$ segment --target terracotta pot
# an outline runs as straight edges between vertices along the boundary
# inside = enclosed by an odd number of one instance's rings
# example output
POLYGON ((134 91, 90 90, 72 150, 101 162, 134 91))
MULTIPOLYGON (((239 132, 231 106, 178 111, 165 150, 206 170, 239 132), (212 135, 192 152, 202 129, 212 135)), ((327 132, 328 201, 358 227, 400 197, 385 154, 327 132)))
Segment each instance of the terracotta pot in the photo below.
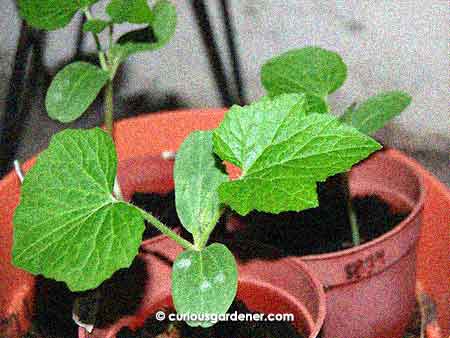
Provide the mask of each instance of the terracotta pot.
MULTIPOLYGON (((439 322, 444 336, 450 335, 450 284, 444 282, 449 279, 448 260, 449 254, 448 237, 438 235, 447 233, 450 222, 450 192, 447 188, 418 164, 397 151, 389 150, 388 155, 394 157, 399 156, 423 176, 428 192, 428 196, 425 202, 423 222, 419 244, 417 262, 417 274, 427 293, 434 299, 437 304, 439 322)), ((129 160, 144 163, 149 158, 158 158, 163 151, 175 151, 187 135, 194 130, 205 130, 215 128, 224 117, 225 109, 194 109, 182 111, 147 115, 120 121, 116 124, 116 138, 120 164, 129 160)), ((0 261, 0 335, 7 331, 9 338, 19 337, 28 328, 33 300, 34 277, 16 268, 11 265, 12 230, 12 214, 19 200, 19 182, 14 173, 10 173, 0 181, 0 261)), ((134 185, 138 191, 147 182, 147 175, 141 175, 147 170, 142 170, 136 166, 136 181, 127 169, 130 187, 134 185)), ((27 169, 34 161, 30 160, 24 165, 27 169)), ((125 177, 119 172, 121 181, 125 177)), ((158 171, 164 176, 165 171, 158 171)), ((164 189, 161 185, 158 189, 164 189)), ((126 192, 130 198, 130 193, 126 192)))
POLYGON ((20 269, 14 267, 11 263, 11 257, 13 238, 12 220, 14 211, 19 201, 20 181, 14 173, 10 173, 3 178, 0 182, 0 290, 0 337, 16 338, 20 336, 28 331, 31 322, 33 307, 35 284, 35 280, 33 276, 20 269))
POLYGON ((427 196, 424 208, 424 212, 423 223, 420 236, 417 255, 417 278, 424 290, 433 300, 436 303, 438 324, 432 322, 432 326, 429 330, 429 333, 438 332, 428 338, 439 338, 439 331, 441 331, 442 337, 450 337, 450 282, 450 271, 449 266, 450 248, 448 238, 448 234, 450 222, 450 189, 414 161, 410 160, 412 164, 424 179, 427 191, 427 196), (440 330, 435 327, 440 325, 440 330))
POLYGON ((380 197, 398 212, 410 211, 408 217, 389 232, 374 240, 354 248, 333 253, 300 257, 318 276, 326 288, 328 314, 323 329, 323 337, 344 338, 384 338, 401 337, 410 321, 415 305, 415 282, 416 252, 425 197, 425 191, 422 178, 409 163, 407 159, 395 152, 387 150, 377 153, 369 159, 354 167, 350 174, 350 188, 352 196, 362 196, 375 195, 380 197))
MULTIPOLYGON (((242 242, 228 245, 235 254, 238 260, 239 280, 237 298, 245 303, 249 310, 266 313, 293 313, 296 320, 292 323, 300 332, 311 338, 316 337, 320 331, 325 315, 325 296, 321 285, 318 281, 309 271, 304 263, 298 263, 289 258, 282 258, 275 249, 251 242, 242 242), (257 258, 266 255, 280 259, 268 260, 257 258)), ((79 333, 79 338, 113 338, 120 329, 126 326, 134 330, 142 326, 146 319, 154 315, 157 311, 174 306, 170 295, 171 275, 171 264, 178 254, 182 252, 182 248, 173 241, 164 236, 159 236, 148 241, 146 247, 148 251, 142 253, 138 256, 145 264, 148 281, 145 285, 144 295, 141 303, 135 314, 123 318, 107 327, 95 329, 89 336, 81 327, 79 333)))

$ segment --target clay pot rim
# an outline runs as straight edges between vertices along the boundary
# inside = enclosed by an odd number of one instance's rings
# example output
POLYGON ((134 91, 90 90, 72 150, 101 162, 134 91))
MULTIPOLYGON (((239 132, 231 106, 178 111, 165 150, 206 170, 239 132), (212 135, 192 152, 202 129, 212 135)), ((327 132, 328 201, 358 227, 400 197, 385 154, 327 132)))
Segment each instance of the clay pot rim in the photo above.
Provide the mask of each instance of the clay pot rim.
POLYGON ((382 148, 383 155, 393 159, 409 169, 417 180, 418 182, 418 191, 419 195, 417 201, 408 216, 391 230, 376 238, 368 242, 355 247, 328 253, 299 256, 302 260, 311 262, 316 261, 334 259, 359 253, 376 246, 404 231, 423 210, 424 208, 427 192, 423 176, 416 168, 418 164, 413 160, 409 158, 401 152, 392 148, 382 148))
MULTIPOLYGON (((313 286, 318 292, 318 301, 319 299, 317 319, 315 322, 301 302, 297 301, 292 303, 300 303, 304 314, 308 314, 308 319, 311 323, 315 324, 316 328, 311 334, 312 338, 318 335, 324 323, 326 315, 326 297, 324 288, 322 284, 308 265, 291 257, 283 257, 278 259, 283 261, 283 264, 287 265, 295 269, 301 268, 302 270, 306 271, 305 276, 307 276, 313 286)), ((281 294, 288 299, 294 299, 296 298, 282 288, 277 287, 269 283, 255 280, 244 276, 243 278, 239 277, 239 282, 250 282, 258 286, 271 288, 281 294)), ((152 251, 148 249, 154 244, 166 240, 171 240, 165 235, 161 234, 146 240, 141 243, 141 250, 143 250, 142 254, 148 254, 152 251), (145 247, 142 246, 145 242, 145 247)), ((240 242, 250 243, 253 245, 268 247, 278 252, 278 249, 256 241, 245 240, 240 242)), ((175 228, 174 231, 180 230, 179 228, 175 228)))

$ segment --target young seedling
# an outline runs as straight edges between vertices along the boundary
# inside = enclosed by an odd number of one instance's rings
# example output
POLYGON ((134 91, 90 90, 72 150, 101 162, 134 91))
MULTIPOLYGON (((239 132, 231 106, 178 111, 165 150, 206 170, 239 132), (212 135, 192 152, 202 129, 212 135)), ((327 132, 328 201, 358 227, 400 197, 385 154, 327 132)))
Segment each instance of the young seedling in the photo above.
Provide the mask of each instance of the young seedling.
MULTIPOLYGON (((158 0, 151 9, 146 0, 110 0, 106 8, 107 19, 94 18, 90 8, 100 0, 19 0, 18 3, 20 15, 31 25, 37 28, 48 30, 55 30, 65 27, 77 13, 81 12, 85 17, 83 31, 92 35, 97 50, 99 66, 85 62, 75 62, 63 68, 55 77, 51 84, 47 93, 45 103, 48 114, 51 118, 64 123, 72 122, 77 119, 86 111, 102 90, 104 90, 104 122, 107 132, 113 137, 114 102, 113 83, 118 69, 128 56, 137 53, 156 50, 164 46, 174 34, 177 20, 175 7, 168 0, 158 0), (127 33, 114 40, 114 28, 122 23, 140 24, 141 28, 127 33), (107 29, 107 41, 102 41, 102 34, 107 29)), ((80 312, 89 312, 89 317, 95 317, 98 291, 91 293, 86 293, 77 298, 74 305, 73 317, 77 324, 88 329, 92 328, 92 321, 87 318, 80 318, 79 314, 82 303, 95 303, 91 310, 80 312)), ((114 196, 120 200, 122 196, 118 180, 114 179, 114 196)))
POLYGON ((54 30, 62 28, 69 24, 73 17, 80 11, 84 14, 86 21, 83 26, 83 31, 91 33, 96 45, 100 67, 86 62, 75 62, 67 66, 56 75, 49 88, 45 102, 48 114, 52 118, 64 123, 71 122, 79 118, 87 109, 104 87, 104 118, 106 130, 113 136, 113 82, 119 66, 130 56, 137 53, 157 50, 169 42, 175 31, 177 17, 175 8, 168 0, 158 0, 151 9, 146 0, 110 0, 106 8, 107 19, 98 19, 93 16, 90 7, 100 0, 19 0, 18 4, 21 17, 34 27, 47 30, 54 30), (114 26, 124 23, 139 24, 145 27, 126 33, 114 41, 114 26), (102 42, 101 35, 105 30, 109 31, 106 44, 102 42))
MULTIPOLYGON (((49 146, 39 157, 24 179, 20 203, 14 215, 13 264, 30 272, 65 282, 72 291, 93 290, 119 269, 129 266, 138 252, 146 220, 185 249, 173 263, 172 289, 175 308, 179 313, 204 314, 224 314, 236 296, 238 275, 235 258, 224 244, 209 243, 210 235, 227 205, 243 216, 253 209, 275 213, 292 210, 299 211, 317 205, 316 183, 345 170, 381 147, 374 140, 350 126, 346 126, 330 115, 315 113, 328 111, 327 104, 319 94, 334 88, 324 88, 313 95, 308 93, 280 95, 273 99, 268 97, 246 107, 233 106, 216 131, 200 131, 192 133, 184 142, 177 153, 174 172, 177 213, 183 225, 192 234, 193 242, 184 239, 149 213, 123 200, 117 182, 117 156, 113 139, 113 80, 120 64, 131 54, 161 48, 173 35, 176 19, 175 9, 168 1, 160 0, 151 9, 145 0, 111 0, 106 8, 107 20, 94 18, 90 10, 96 0, 19 0, 20 14, 33 26, 50 30, 65 27, 79 10, 87 17, 84 30, 92 33, 98 51, 100 67, 79 61, 66 67, 56 76, 47 93, 46 104, 49 116, 63 122, 69 122, 79 118, 105 86, 105 123, 107 132, 97 128, 89 130, 66 130, 53 136, 49 146), (113 41, 113 26, 126 22, 146 25, 113 41), (229 181, 222 161, 228 161, 242 169, 241 178, 229 181), (108 49, 103 48, 99 35, 108 28, 108 49)), ((214 324, 206 319, 187 324, 206 327, 214 324)))
MULTIPOLYGON (((209 243, 209 237, 227 205, 242 215, 254 210, 276 213, 292 210, 298 211, 317 206, 316 182, 324 181, 328 176, 347 170, 354 164, 381 147, 376 141, 327 114, 308 113, 307 96, 302 94, 284 94, 272 99, 267 97, 246 107, 233 106, 215 131, 197 131, 188 136, 177 153, 174 170, 176 209, 183 226, 192 234, 193 242, 184 239, 149 213, 116 197, 113 192, 114 182, 117 172, 117 156, 112 138, 101 129, 83 130, 66 130, 53 136, 49 146, 38 158, 36 163, 26 176, 22 187, 21 200, 14 217, 14 233, 13 264, 30 272, 65 282, 72 291, 82 291, 96 288, 117 270, 129 266, 138 252, 146 220, 185 249, 173 263, 172 290, 175 308, 180 313, 221 315, 226 312, 236 295, 238 277, 235 259, 224 244, 209 243), (230 181, 221 160, 231 162, 243 170, 240 179, 230 181)), ((193 326, 209 327, 213 322, 202 320, 187 323, 193 326)))
MULTIPOLYGON (((261 72, 261 82, 271 97, 286 93, 305 93, 308 103, 307 108, 308 112, 323 113, 330 113, 327 97, 344 84, 347 76, 347 67, 340 56, 336 53, 317 47, 308 47, 289 51, 266 62, 263 66, 261 72)), ((355 103, 348 107, 341 117, 340 121, 354 127, 364 134, 371 135, 383 127, 393 118, 401 113, 411 103, 411 97, 406 93, 399 91, 392 91, 376 95, 359 105, 355 103)), ((358 246, 361 242, 359 228, 351 200, 348 183, 348 174, 344 172, 341 176, 341 188, 346 199, 348 217, 351 227, 353 244, 358 246)))

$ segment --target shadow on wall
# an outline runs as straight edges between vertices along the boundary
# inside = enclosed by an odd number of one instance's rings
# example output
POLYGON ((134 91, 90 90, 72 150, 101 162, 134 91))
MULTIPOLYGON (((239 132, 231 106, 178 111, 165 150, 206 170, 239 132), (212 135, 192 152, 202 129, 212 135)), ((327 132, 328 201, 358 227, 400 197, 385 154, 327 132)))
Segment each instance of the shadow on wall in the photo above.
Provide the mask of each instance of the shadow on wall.
MULTIPOLYGON (((115 97, 115 119, 132 117, 147 113, 180 109, 189 107, 176 93, 167 93, 157 96, 153 94, 149 88, 130 95, 115 97)), ((120 88, 123 88, 128 80, 126 73, 126 67, 120 67, 114 81, 115 93, 118 93, 120 88)), ((99 122, 102 115, 101 108, 103 105, 103 93, 101 93, 93 103, 90 109, 97 113, 99 122)), ((97 54, 93 53, 81 55, 77 60, 91 63, 100 67, 97 54)), ((66 66, 75 61, 71 59, 62 61, 52 72, 53 76, 55 75, 66 66)), ((80 127, 88 127, 91 125, 85 125, 82 123, 80 127)), ((44 90, 44 94, 49 86, 44 90)), ((89 116, 92 112, 87 114, 89 116)))
MULTIPOLYGON (((46 69, 39 54, 33 58, 32 67, 28 67, 24 81, 24 96, 20 95, 19 91, 15 91, 16 97, 8 97, 8 91, 11 83, 14 79, 7 73, 11 66, 8 58, 4 57, 0 55, 0 80, 2 80, 0 90, 0 117, 1 129, 8 137, 3 137, 0 146, 0 154, 6 154, 0 164, 5 173, 11 169, 13 159, 17 158, 23 160, 44 149, 47 145, 51 136, 61 130, 67 128, 88 128, 102 124, 103 119, 103 97, 102 92, 91 106, 87 113, 77 120, 69 124, 63 124, 48 118, 45 107, 45 96, 50 83, 50 79, 59 71, 72 62, 72 58, 66 59, 50 70, 46 69), (33 70, 39 72, 33 74, 33 70)), ((171 93, 154 95, 149 89, 122 97, 116 96, 115 118, 117 119, 135 116, 146 113, 179 109, 188 107, 177 94, 171 93)), ((117 88, 123 87, 127 81, 124 71, 119 69, 115 82, 117 88)), ((84 54, 79 57, 80 61, 96 63, 97 59, 94 54, 84 54)))

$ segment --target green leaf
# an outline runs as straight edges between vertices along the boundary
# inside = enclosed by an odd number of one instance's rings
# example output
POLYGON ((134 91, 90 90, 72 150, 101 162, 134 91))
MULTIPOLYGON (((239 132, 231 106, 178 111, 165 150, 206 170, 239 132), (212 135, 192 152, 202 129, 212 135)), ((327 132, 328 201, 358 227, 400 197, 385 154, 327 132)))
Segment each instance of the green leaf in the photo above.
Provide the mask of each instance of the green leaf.
POLYGON ((111 2, 107 5, 106 9, 106 13, 110 16, 113 22, 118 24, 126 22, 134 24, 150 24, 152 21, 152 12, 148 5, 147 0, 111 0, 111 2))
MULTIPOLYGON (((228 176, 225 171, 224 167, 219 158, 214 154, 212 140, 212 131, 199 131, 193 133, 188 136, 181 146, 177 154, 174 171, 176 205, 177 213, 183 225, 189 232, 193 234, 196 244, 200 241, 205 241, 213 229, 221 215, 223 208, 220 202, 217 190, 221 183, 228 181, 228 176)), ((202 245, 206 243, 199 243, 202 245)))
POLYGON ((177 20, 176 7, 167 0, 159 0, 153 8, 154 16, 154 20, 152 24, 153 30, 156 37, 159 45, 162 46, 169 42, 175 33, 177 20))
POLYGON ((355 108, 347 109, 345 113, 340 118, 342 122, 349 124, 363 133, 367 134, 371 134, 382 128, 393 118, 401 113, 411 102, 412 98, 406 93, 399 91, 392 91, 390 92, 382 93, 372 97, 355 108))
MULTIPOLYGON (((329 108, 328 103, 327 103, 325 98, 321 98, 317 96, 312 94, 304 93, 299 92, 298 94, 303 94, 305 97, 305 103, 304 107, 306 113, 327 113, 329 112, 329 108)), ((272 98, 273 98, 279 95, 272 95, 269 92, 268 96, 272 98)))
MULTIPOLYGON (((237 290, 237 266, 233 255, 224 245, 215 243, 200 251, 189 250, 185 251, 178 256, 174 263, 172 274, 172 292, 176 313, 185 314, 189 313, 198 315, 211 314, 219 315, 226 313, 235 298, 237 290)), ((192 326, 210 327, 214 324, 210 321, 188 321, 187 323, 192 326)))
POLYGON ((113 188, 117 166, 117 159, 113 142, 109 135, 98 128, 90 130, 66 130, 55 135, 52 139, 48 148, 38 158, 37 162, 27 174, 23 183, 20 203, 15 212, 14 221, 14 233, 13 264, 34 274, 41 274, 47 277, 66 282, 72 291, 81 291, 94 288, 120 268, 128 267, 137 253, 141 241, 144 225, 143 219, 139 211, 129 204, 117 200, 113 195, 113 188))
POLYGON ((34 27, 49 30, 54 30, 65 27, 70 22, 77 11, 87 6, 89 6, 99 1, 100 0, 22 0, 18 0, 19 13, 21 17, 27 21, 27 23, 34 27))
POLYGON ((315 95, 306 93, 305 95, 306 101, 306 106, 305 108, 307 113, 328 113, 329 111, 329 107, 327 103, 325 98, 323 98, 316 96, 315 95))
POLYGON ((286 211, 298 211, 317 206, 316 182, 324 181, 329 176, 346 171, 354 164, 381 147, 377 142, 353 128, 345 125, 329 114, 305 113, 305 97, 297 94, 285 94, 270 100, 266 98, 247 107, 232 106, 219 128, 214 131, 214 151, 222 158, 240 167, 243 173, 240 179, 222 184, 219 188, 219 194, 221 201, 229 205, 240 214, 244 215, 253 210, 275 213, 286 211))
POLYGON ((83 31, 86 32, 91 32, 95 34, 99 34, 102 32, 109 26, 110 22, 108 21, 97 19, 93 19, 85 22, 83 26, 83 31))
POLYGON ((64 122, 70 122, 80 117, 92 103, 98 95, 101 90, 109 79, 109 74, 96 66, 85 62, 76 62, 67 66, 56 75, 50 86, 46 96, 46 106, 49 116, 54 119, 64 122))
POLYGON ((118 43, 113 46, 110 52, 115 62, 122 62, 128 57, 133 54, 144 52, 157 50, 168 43, 175 33, 177 18, 176 10, 175 6, 166 0, 159 0, 152 9, 153 13, 153 19, 151 25, 145 28, 127 33, 118 40, 118 43))
POLYGON ((300 49, 292 50, 270 60, 263 65, 261 72, 261 77, 262 83, 266 90, 272 95, 277 95, 285 93, 308 93, 323 98, 341 87, 346 78, 347 68, 341 57, 337 53, 316 47, 307 47, 300 49))

